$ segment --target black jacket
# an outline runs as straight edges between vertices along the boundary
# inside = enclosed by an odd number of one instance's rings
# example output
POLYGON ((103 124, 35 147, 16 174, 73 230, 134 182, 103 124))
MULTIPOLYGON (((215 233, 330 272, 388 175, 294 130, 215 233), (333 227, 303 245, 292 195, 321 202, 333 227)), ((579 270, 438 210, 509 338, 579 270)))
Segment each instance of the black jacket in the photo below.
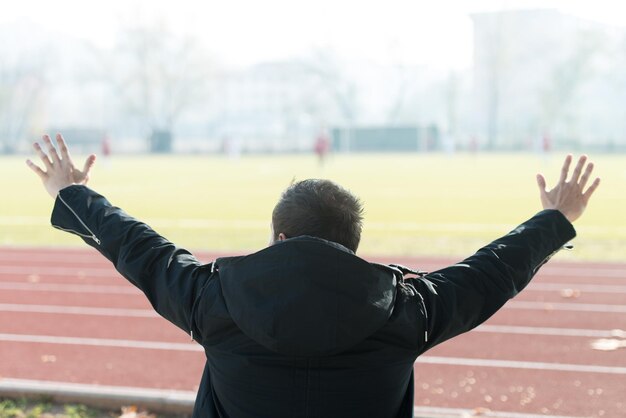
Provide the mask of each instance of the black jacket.
POLYGON ((289 239, 247 256, 218 259, 203 266, 187 251, 175 246, 150 228, 109 203, 104 197, 83 186, 71 186, 60 191, 52 216, 52 226, 77 234, 111 261, 123 276, 144 292, 158 313, 188 333, 204 347, 207 361, 195 404, 194 417, 325 417, 411 417, 413 412, 413 363, 418 356, 433 346, 479 325, 528 284, 538 268, 576 234, 573 227, 560 212, 553 210, 542 211, 507 235, 491 243, 460 263, 424 276, 403 276, 407 271, 397 267, 369 263, 338 244, 307 236, 289 239))

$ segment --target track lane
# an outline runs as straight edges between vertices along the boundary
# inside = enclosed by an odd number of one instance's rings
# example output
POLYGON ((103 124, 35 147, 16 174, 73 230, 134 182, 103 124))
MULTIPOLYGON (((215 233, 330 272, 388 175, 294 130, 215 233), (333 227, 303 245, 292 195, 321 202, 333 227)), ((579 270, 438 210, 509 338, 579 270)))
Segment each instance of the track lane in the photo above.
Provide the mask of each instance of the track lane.
MULTIPOLYGON (((578 369, 582 372, 586 369, 593 370, 595 366, 599 372, 608 367, 615 368, 614 372, 626 375, 626 353, 617 350, 608 352, 592 350, 591 344, 596 338, 554 336, 544 335, 535 335, 531 338, 527 335, 488 333, 475 331, 458 337, 454 340, 429 350, 427 356, 451 359, 463 359, 460 364, 466 362, 479 364, 471 360, 490 361, 496 365, 500 361, 512 363, 524 362, 551 364, 555 366, 538 366, 547 369, 578 369), (558 338, 559 344, 554 343, 558 338)), ((58 351, 63 351, 65 347, 85 346, 87 350, 91 346, 124 347, 135 350, 198 351, 201 347, 190 341, 189 337, 178 334, 170 336, 154 335, 148 340, 139 339, 134 335, 105 335, 101 336, 87 335, 79 336, 75 334, 65 335, 43 334, 35 334, 22 331, 17 333, 0 333, 0 342, 13 343, 19 342, 25 346, 43 344, 59 345, 58 351)))
MULTIPOLYGON (((619 416, 624 412, 623 391, 624 375, 592 373, 541 371, 542 379, 537 379, 537 370, 434 364, 423 364, 418 362, 415 367, 416 372, 415 405, 463 408, 487 408, 505 411, 541 414, 557 413, 561 415, 586 416, 601 416, 599 411, 605 411, 606 416, 619 416)), ((17 376, 27 379, 64 381, 68 382, 184 390, 197 390, 204 359, 202 352, 178 352, 153 350, 148 357, 144 350, 104 347, 74 347, 66 351, 53 344, 27 345, 2 342, 0 346, 10 367, 2 369, 6 376, 17 376), (23 366, 34 363, 38 367, 23 366)))
POLYGON ((489 324, 510 325, 520 325, 542 327, 580 328, 591 329, 617 329, 626 330, 626 315, 619 313, 583 312, 558 311, 551 308, 549 304, 546 304, 543 309, 510 309, 506 306, 492 316, 489 320, 489 324))
MULTIPOLYGON (((141 308, 149 307, 146 297, 139 291, 132 287, 117 285, 95 285, 91 287, 84 284, 73 289, 67 284, 63 286, 58 285, 56 291, 53 287, 54 283, 23 283, 20 289, 20 282, 0 282, 0 303, 21 303, 63 305, 70 304, 89 306, 141 308), (38 287, 39 285, 43 290, 39 292, 38 287), (68 290, 74 291, 64 291, 64 287, 68 290)), ((515 302, 525 301, 543 303, 548 308, 550 303, 554 306, 565 304, 575 307, 590 304, 613 306, 626 306, 626 293, 610 292, 583 292, 574 288, 564 288, 560 291, 553 291, 533 290, 532 287, 523 291, 514 298, 515 302), (565 292, 572 296, 564 296, 565 292)))
MULTIPOLYGON (((586 371, 559 371, 559 364, 604 367, 623 367, 626 349, 600 353, 589 348, 592 337, 555 335, 531 335, 525 327, 536 327, 550 333, 550 327, 571 332, 581 330, 590 335, 609 332, 611 328, 626 329, 626 317, 623 313, 570 311, 558 310, 564 307, 622 306, 626 305, 622 287, 626 286, 626 265, 614 263, 558 263, 553 261, 542 269, 530 285, 514 301, 533 305, 533 309, 505 307, 486 323, 491 326, 517 326, 516 333, 500 329, 473 332, 456 338, 428 352, 423 358, 437 360, 434 364, 417 363, 416 368, 416 405, 473 409, 480 406, 496 410, 540 414, 583 416, 626 416, 623 401, 624 376, 586 371), (474 373, 476 381, 468 393, 459 390, 463 373, 474 373), (523 361, 529 361, 539 368, 542 361, 556 370, 525 370, 523 361), (575 288, 579 286, 579 297, 565 298, 560 295, 561 288, 575 288), (513 382, 518 382, 505 403, 500 400, 501 394, 513 382), (472 366, 440 364, 459 358, 472 366), (480 363, 510 361, 509 367, 497 362, 498 367, 484 367, 480 363), (536 393, 529 403, 526 391, 531 386, 536 393)), ((61 306, 61 302, 81 300, 68 295, 72 293, 94 300, 92 307, 127 307, 145 299, 94 250, 51 250, 0 249, 0 303, 31 304, 35 301, 61 306), (15 289, 15 283, 27 285, 74 285, 103 286, 94 292, 51 290, 15 289), (105 287, 118 290, 109 294, 105 287)), ((112 384, 123 385, 131 379, 148 384, 148 380, 167 381, 179 362, 189 363, 188 356, 199 355, 199 366, 175 383, 194 390, 202 370, 202 352, 91 346, 76 344, 60 344, 0 341, 0 351, 31 353, 28 361, 15 357, 0 358, 0 376, 8 377, 7 370, 20 371, 48 381, 40 371, 65 370, 64 380, 79 377, 90 357, 100 358, 87 367, 97 380, 111 379, 112 384), (63 360, 42 361, 43 352, 55 350, 63 360), (78 361, 58 366, 68 356, 78 361), (159 373, 153 373, 152 360, 157 359, 159 373), (154 352, 162 352, 163 357, 153 356, 154 352), (137 362, 136 368, 127 362, 131 360, 137 362)), ((38 335, 64 337, 104 338, 137 341, 170 341, 187 348, 191 344, 186 334, 160 318, 131 318, 91 315, 44 314, 2 311, 0 315, 0 334, 38 335)), ((432 271, 450 264, 450 260, 394 257, 367 258, 373 261, 396 262, 432 271)), ((198 253, 200 261, 212 260, 217 254, 198 253)), ((174 388, 166 382, 164 388, 174 388)))
MULTIPOLYGON (((455 357, 466 358, 514 360, 519 361, 611 366, 620 367, 626 367, 626 350, 604 351, 592 350, 591 343, 599 338, 542 335, 533 335, 475 332, 470 332, 456 337, 428 351, 429 356, 455 357)), ((626 375, 623 379, 626 383, 626 375)))
POLYGON ((2 291, 0 294, 0 304, 8 304, 39 305, 72 306, 99 307, 108 308, 133 309, 152 309, 147 297, 140 293, 134 294, 120 294, 110 295, 97 292, 95 293, 83 294, 79 292, 39 292, 17 291, 2 291))
POLYGON ((52 380, 79 383, 172 389, 195 390, 199 383, 205 360, 203 352, 183 351, 148 350, 108 347, 99 347, 79 345, 33 344, 6 341, 0 343, 0 350, 3 354, 0 364, 0 376, 7 377, 40 380, 52 380))
MULTIPOLYGON (((0 331, 8 333, 16 333, 65 336, 115 338, 135 338, 141 340, 149 340, 162 338, 176 338, 180 335, 188 338, 185 333, 164 319, 155 315, 145 318, 136 317, 84 315, 79 320, 74 314, 51 314, 28 312, 4 312, 0 317, 0 331)), ((535 325, 535 334, 546 335, 565 334, 569 331, 586 330, 590 336, 584 338, 600 338, 612 336, 612 328, 606 327, 615 325, 611 320, 615 315, 604 315, 591 323, 595 328, 547 326, 544 322, 535 325), (598 323, 602 319, 609 319, 608 324, 598 323), (557 331, 553 333, 545 332, 545 329, 557 331)), ((506 312, 500 312, 473 332, 481 332, 484 327, 514 327, 514 329, 503 334, 516 333, 515 327, 519 328, 516 332, 525 335, 534 335, 524 330, 530 326, 524 321, 519 319, 519 315, 513 315, 507 320, 501 321, 501 316, 506 312), (518 323, 512 322, 514 318, 518 323)), ((562 312, 555 321, 557 325, 563 322, 566 315, 562 312)), ((574 321, 573 325, 585 325, 574 321)), ((623 315, 618 318, 624 320, 623 315)), ((451 340, 448 344, 455 342, 451 340)))
POLYGON ((585 417, 617 417, 626 416, 626 405, 623 395, 624 376, 584 373, 542 371, 539 379, 537 370, 515 370, 504 368, 489 368, 424 364, 417 363, 415 369, 415 406, 432 406, 475 409, 480 408, 531 414, 566 415, 585 417))
POLYGON ((79 337, 133 339, 147 341, 188 342, 190 338, 186 333, 161 317, 147 318, 86 316, 78 319, 73 315, 57 315, 51 316, 47 314, 35 313, 14 313, 0 315, 0 331, 4 333, 79 337))

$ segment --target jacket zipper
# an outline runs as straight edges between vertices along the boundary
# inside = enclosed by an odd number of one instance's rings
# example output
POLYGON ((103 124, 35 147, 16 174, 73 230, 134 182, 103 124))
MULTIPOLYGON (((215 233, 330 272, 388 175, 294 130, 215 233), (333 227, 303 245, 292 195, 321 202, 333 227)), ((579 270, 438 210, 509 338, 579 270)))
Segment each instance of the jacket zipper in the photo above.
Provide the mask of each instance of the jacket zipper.
POLYGON ((426 307, 425 302, 423 297, 421 297, 421 302, 424 310, 425 324, 425 329, 424 333, 425 343, 429 342, 428 341, 428 313, 426 307))
POLYGON ((66 229, 56 225, 52 226, 56 228, 63 231, 70 232, 82 237, 91 239, 99 245, 102 243, 76 213, 64 200, 59 193, 58 197, 60 201, 64 204, 80 223, 91 235, 83 234, 77 231, 70 229, 66 229))
POLYGON ((532 272, 533 275, 536 274, 539 269, 544 265, 557 253, 562 250, 566 250, 571 251, 574 247, 571 243, 567 243, 562 246, 558 248, 550 254, 533 269, 532 272))

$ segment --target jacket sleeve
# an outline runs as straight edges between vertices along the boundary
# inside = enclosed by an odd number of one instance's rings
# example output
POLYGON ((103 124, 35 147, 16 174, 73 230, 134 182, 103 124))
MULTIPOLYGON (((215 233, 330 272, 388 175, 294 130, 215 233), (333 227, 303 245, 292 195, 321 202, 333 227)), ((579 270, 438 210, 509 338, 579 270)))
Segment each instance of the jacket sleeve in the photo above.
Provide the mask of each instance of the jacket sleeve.
POLYGON ((427 337, 422 352, 440 343, 457 335, 470 330, 484 322, 527 285, 541 266, 577 234, 571 224, 558 210, 544 210, 509 233, 477 251, 474 255, 454 265, 429 274, 422 278, 408 280, 422 297, 427 318, 427 337))
POLYGON ((156 311, 162 316, 188 333, 195 329, 192 319, 193 306, 205 283, 209 280, 211 267, 207 265, 203 266, 187 251, 177 247, 143 223, 133 218, 120 209, 111 205, 106 198, 84 186, 70 186, 60 191, 55 201, 51 222, 55 228, 79 235, 85 242, 93 247, 113 263, 117 271, 145 294, 156 311))

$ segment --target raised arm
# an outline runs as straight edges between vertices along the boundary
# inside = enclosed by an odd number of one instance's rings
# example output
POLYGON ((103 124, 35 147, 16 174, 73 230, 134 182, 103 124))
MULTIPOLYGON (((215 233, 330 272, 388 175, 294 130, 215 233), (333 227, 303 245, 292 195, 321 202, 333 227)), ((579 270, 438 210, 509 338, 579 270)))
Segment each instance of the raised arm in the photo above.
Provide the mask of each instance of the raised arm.
POLYGON ((120 209, 111 205, 107 199, 85 186, 95 159, 94 154, 88 157, 82 171, 74 167, 66 144, 61 135, 57 135, 58 153, 48 136, 43 137, 47 152, 38 144, 33 145, 42 160, 45 170, 28 159, 27 164, 41 179, 47 191, 56 200, 51 220, 54 227, 78 235, 112 262, 121 274, 146 294, 150 302, 158 313, 188 333, 194 330, 195 337, 200 338, 193 324, 192 316, 193 306, 210 275, 210 266, 203 266, 187 251, 177 247, 143 223, 133 218, 120 209))
POLYGON ((555 187, 548 191, 544 177, 540 173, 537 178, 544 210, 499 239, 482 248, 470 257, 455 265, 432 273, 421 279, 411 279, 410 282, 423 297, 428 316, 428 331, 429 337, 424 350, 477 326, 486 320, 527 285, 539 268, 576 235, 571 223, 582 215, 590 198, 601 181, 597 177, 588 189, 584 189, 593 171, 593 163, 586 164, 587 156, 581 156, 569 180, 568 174, 572 156, 568 154, 563 165, 560 178, 555 187))

